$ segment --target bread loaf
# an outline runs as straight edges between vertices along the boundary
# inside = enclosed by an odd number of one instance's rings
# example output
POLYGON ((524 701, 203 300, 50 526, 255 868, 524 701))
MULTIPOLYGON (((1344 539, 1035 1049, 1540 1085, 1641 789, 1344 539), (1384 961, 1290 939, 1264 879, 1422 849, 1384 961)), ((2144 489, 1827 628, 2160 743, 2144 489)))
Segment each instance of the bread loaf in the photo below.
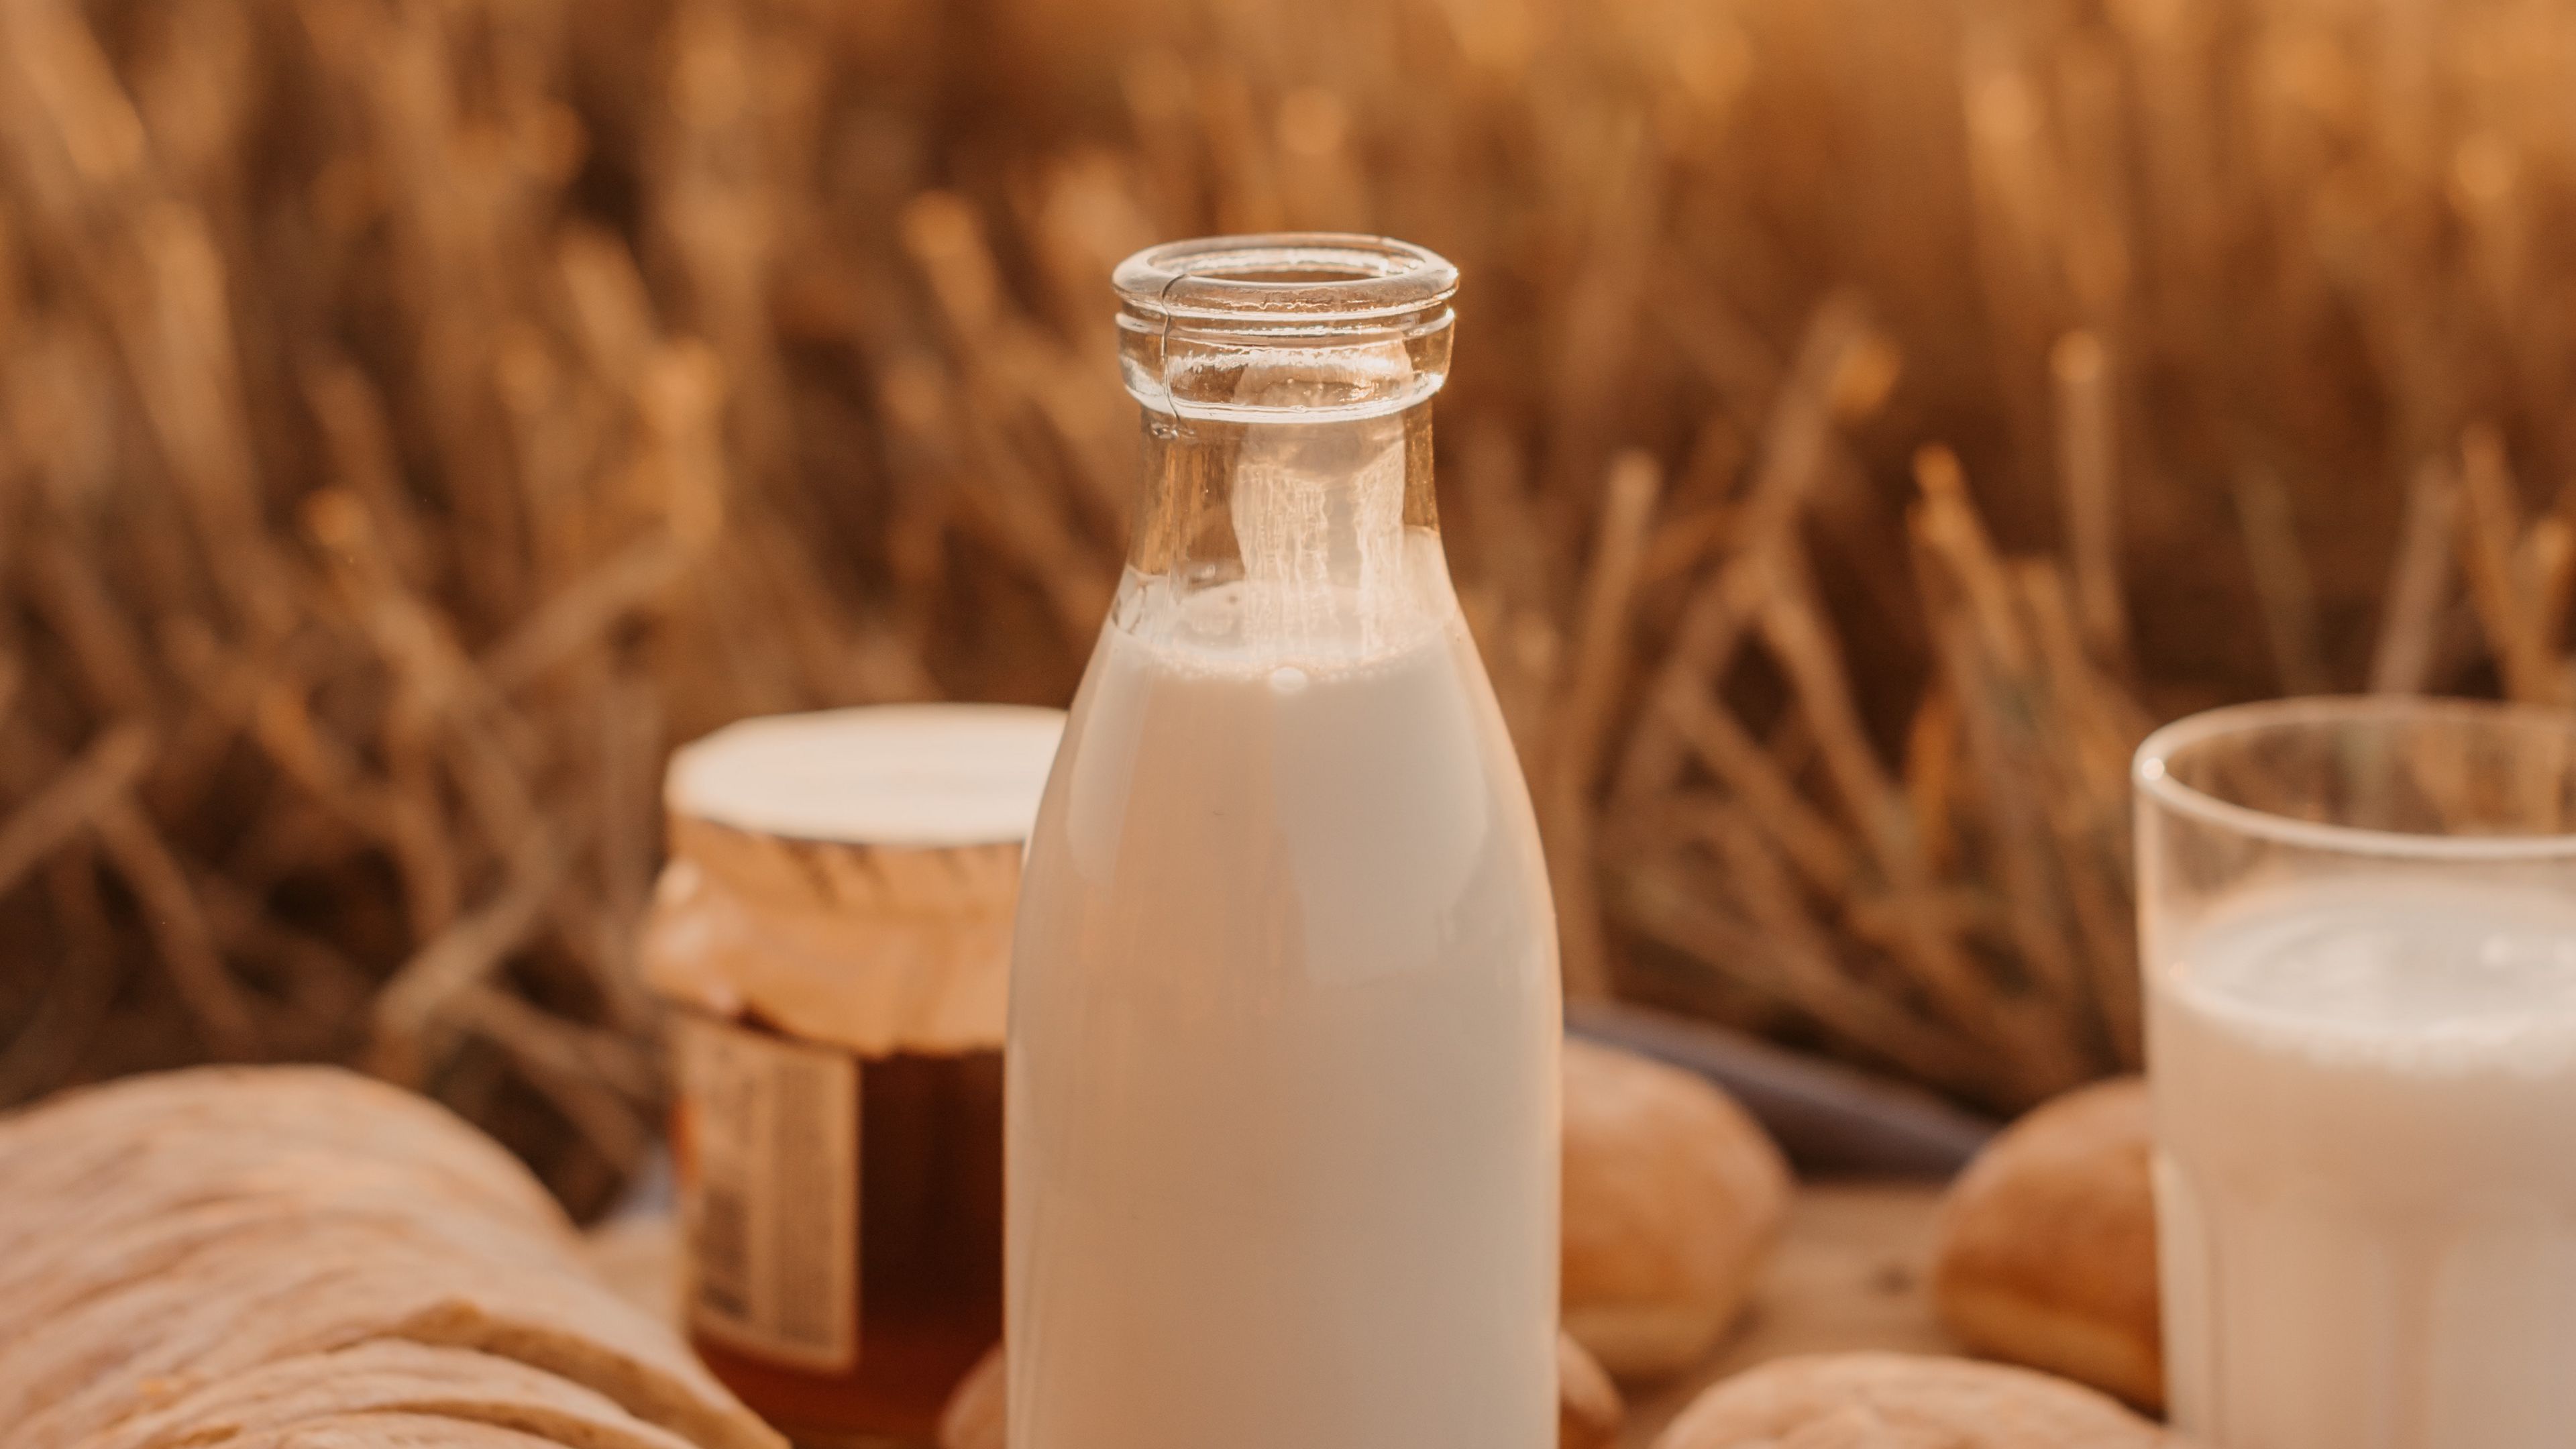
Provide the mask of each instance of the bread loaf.
POLYGON ((1956 1336, 1979 1353, 2064 1375, 2154 1411, 2163 1407, 2163 1382, 2154 1213, 2151 1182, 2152 1124, 2144 1082, 2130 1078, 2079 1089, 2038 1108, 1997 1138, 1958 1179, 1945 1202, 1933 1284, 1936 1307, 1956 1336))
POLYGON ((316 1068, 220 1068, 176 1073, 79 1091, 0 1122, 0 1338, 0 1449, 137 1449, 222 1442, 497 1445, 519 1439, 591 1449, 783 1449, 783 1442, 711 1379, 665 1324, 623 1302, 589 1274, 570 1226, 542 1188, 503 1150, 427 1101, 346 1073, 316 1068))
POLYGON ((474 1352, 387 1340, 325 1354, 290 1357, 188 1388, 166 1387, 151 1406, 87 1440, 82 1449, 179 1449, 320 1422, 341 1422, 354 1433, 361 1419, 395 1414, 467 1421, 515 1431, 572 1449, 689 1449, 688 1441, 640 1421, 601 1395, 510 1360, 474 1352))
POLYGON ((1859 1353, 1781 1359, 1723 1381, 1705 1392, 1660 1435, 1654 1449, 2167 1449, 2169 1441, 2158 1427, 2090 1389, 2028 1370, 1953 1358, 1881 1353, 1859 1353))
POLYGON ((0 1123, 0 1176, 12 1189, 0 1203, 0 1258, 14 1253, 23 1234, 59 1226, 46 1209, 147 1211, 195 1196, 222 1195, 176 1167, 192 1148, 199 1168, 216 1161, 253 1169, 293 1149, 318 1149, 337 1161, 387 1163, 401 1170, 416 1191, 474 1206, 492 1216, 570 1235, 570 1226, 545 1190, 505 1150, 427 1099, 348 1072, 322 1067, 214 1067, 140 1076, 63 1093, 0 1123))
POLYGON ((20 1449, 70 1449, 132 1408, 132 1385, 179 1376, 222 1377, 284 1357, 386 1339, 473 1348, 521 1361, 602 1393, 639 1416, 705 1443, 755 1445, 767 1437, 668 1334, 577 1270, 493 1263, 432 1240, 338 1225, 312 1233, 230 1243, 202 1260, 85 1303, 0 1362, 0 1422, 17 1422, 20 1449))
POLYGON ((269 1430, 248 1431, 223 1440, 221 1449, 561 1449, 558 1441, 468 1420, 428 1415, 397 1413, 338 1415, 269 1430))
POLYGON ((1644 1380, 1683 1371, 1703 1360, 1739 1312, 1785 1217, 1791 1182, 1785 1160, 1758 1125, 1719 1089, 1690 1073, 1614 1048, 1569 1038, 1564 1053, 1562 1297, 1565 1328, 1611 1375, 1644 1380))

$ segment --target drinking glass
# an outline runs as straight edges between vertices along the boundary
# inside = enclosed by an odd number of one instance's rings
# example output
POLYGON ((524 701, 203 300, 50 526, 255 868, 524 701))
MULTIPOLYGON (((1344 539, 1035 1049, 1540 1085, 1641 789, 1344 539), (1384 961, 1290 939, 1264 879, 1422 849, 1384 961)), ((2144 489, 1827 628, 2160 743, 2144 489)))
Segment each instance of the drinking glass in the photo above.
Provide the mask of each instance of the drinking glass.
POLYGON ((2143 743, 2135 763, 2140 917, 2158 1153, 2155 1170, 2169 1400, 2177 1428, 2218 1449, 2563 1449, 2576 1433, 2576 757, 2576 717, 2530 707, 2373 697, 2298 700, 2220 709, 2165 727, 2143 743))

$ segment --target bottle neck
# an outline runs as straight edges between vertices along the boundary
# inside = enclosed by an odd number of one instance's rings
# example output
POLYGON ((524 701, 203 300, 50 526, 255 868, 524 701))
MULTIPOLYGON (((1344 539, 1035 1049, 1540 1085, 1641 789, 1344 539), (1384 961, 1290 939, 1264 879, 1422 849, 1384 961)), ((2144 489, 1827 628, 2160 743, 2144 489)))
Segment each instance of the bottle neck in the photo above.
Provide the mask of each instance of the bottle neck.
POLYGON ((1142 474, 1128 563, 1137 573, 1202 584, 1243 579, 1268 585, 1356 587, 1368 568, 1410 529, 1437 533, 1431 457, 1431 408, 1427 400, 1398 411, 1352 416, 1250 422, 1187 417, 1150 406, 1143 409, 1142 474))
POLYGON ((1144 411, 1143 484, 1117 620, 1132 631, 1258 655, 1372 649, 1453 607, 1438 549, 1431 472, 1430 401, 1446 377, 1454 269, 1426 251, 1372 237, 1283 236, 1187 242, 1138 254, 1118 268, 1122 373, 1144 411))
POLYGON ((1131 631, 1271 654, 1375 653, 1440 622, 1454 606, 1438 541, 1431 461, 1431 410, 1427 401, 1396 411, 1308 420, 1245 422, 1183 417, 1145 409, 1142 489, 1118 616, 1131 631))

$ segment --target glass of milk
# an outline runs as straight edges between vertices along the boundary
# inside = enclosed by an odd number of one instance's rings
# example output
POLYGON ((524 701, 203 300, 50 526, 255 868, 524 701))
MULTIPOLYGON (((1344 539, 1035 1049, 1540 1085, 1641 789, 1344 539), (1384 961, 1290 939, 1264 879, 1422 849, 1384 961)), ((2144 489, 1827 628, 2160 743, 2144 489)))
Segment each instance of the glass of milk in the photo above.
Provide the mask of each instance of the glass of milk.
POLYGON ((2169 1400, 2177 1427, 2215 1449, 2565 1449, 2576 1430, 2576 715, 2458 701, 2317 699, 2222 709, 2167 726, 2144 743, 2135 763, 2141 925, 2159 1153, 2156 1168, 2169 1400))
POLYGON ((1429 403, 1447 374, 1454 268, 1423 249, 1372 237, 1298 235, 1193 241, 1139 253, 1115 272, 1125 383, 1141 404, 1143 477, 1128 565, 1075 703, 1036 824, 1019 899, 1007 1049, 1007 1423, 1012 1449, 1550 1449, 1556 1433, 1558 981, 1553 915, 1529 799, 1445 569, 1433 506, 1429 403))

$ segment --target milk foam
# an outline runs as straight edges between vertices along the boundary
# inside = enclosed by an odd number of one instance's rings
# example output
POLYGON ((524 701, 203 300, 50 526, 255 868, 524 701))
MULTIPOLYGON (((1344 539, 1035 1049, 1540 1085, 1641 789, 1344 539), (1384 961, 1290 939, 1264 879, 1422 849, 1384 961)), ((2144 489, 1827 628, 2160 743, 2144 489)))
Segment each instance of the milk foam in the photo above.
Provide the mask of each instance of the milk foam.
POLYGON ((2259 1034, 2275 1047, 2406 1070, 2453 1072, 2493 1070, 2550 1071, 2576 1066, 2576 899, 2539 889, 2372 877, 2281 892, 2257 892, 2202 927, 2185 945, 2170 982, 2179 1004, 2243 1031, 2259 1034))

